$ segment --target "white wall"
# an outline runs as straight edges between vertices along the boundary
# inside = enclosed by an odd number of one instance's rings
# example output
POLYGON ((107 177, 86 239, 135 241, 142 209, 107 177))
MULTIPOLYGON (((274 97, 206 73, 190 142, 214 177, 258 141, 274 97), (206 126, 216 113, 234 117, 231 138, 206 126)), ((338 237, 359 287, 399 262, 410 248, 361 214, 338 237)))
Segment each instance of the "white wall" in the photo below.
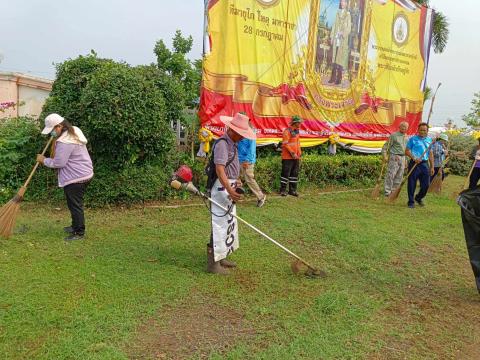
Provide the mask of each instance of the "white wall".
POLYGON ((0 72, 0 102, 13 102, 17 104, 24 104, 14 108, 10 108, 0 113, 0 119, 19 116, 27 116, 37 118, 41 114, 42 108, 48 96, 49 96, 53 81, 17 73, 0 72))
POLYGON ((41 89, 31 88, 23 85, 19 85, 19 103, 23 102, 26 103, 18 108, 19 116, 28 116, 36 118, 40 115, 41 111, 46 99, 49 95, 49 91, 41 89))

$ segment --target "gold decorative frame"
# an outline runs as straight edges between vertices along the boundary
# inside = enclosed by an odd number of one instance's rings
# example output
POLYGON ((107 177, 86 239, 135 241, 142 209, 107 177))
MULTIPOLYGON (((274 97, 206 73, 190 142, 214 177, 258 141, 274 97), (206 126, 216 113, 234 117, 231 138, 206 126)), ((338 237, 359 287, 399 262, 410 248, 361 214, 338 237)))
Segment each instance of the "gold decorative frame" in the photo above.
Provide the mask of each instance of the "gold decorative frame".
POLYGON ((371 90, 370 86, 374 84, 367 77, 367 61, 368 43, 370 36, 372 9, 372 0, 365 0, 363 11, 362 34, 362 42, 360 48, 360 58, 358 72, 356 78, 351 80, 351 85, 349 89, 334 87, 317 86, 321 81, 321 77, 315 69, 316 50, 318 31, 319 11, 323 0, 312 0, 310 13, 309 26, 308 45, 306 57, 306 72, 305 77, 310 88, 316 89, 321 95, 328 99, 341 101, 353 95, 355 101, 366 87, 371 90))

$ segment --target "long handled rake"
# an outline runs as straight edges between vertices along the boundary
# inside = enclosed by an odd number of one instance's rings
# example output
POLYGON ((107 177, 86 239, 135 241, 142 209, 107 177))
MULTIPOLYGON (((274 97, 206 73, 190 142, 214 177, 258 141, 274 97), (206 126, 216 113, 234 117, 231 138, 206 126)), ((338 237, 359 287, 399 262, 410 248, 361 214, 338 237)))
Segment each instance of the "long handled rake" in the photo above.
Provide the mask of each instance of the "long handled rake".
MULTIPOLYGON (((16 195, 7 203, 0 209, 0 236, 8 239, 11 235, 13 230, 18 212, 25 193, 28 186, 32 178, 38 167, 39 163, 36 162, 29 176, 22 187, 18 191, 16 195)), ((53 140, 52 136, 48 141, 45 147, 42 152, 42 155, 44 155, 53 140)))
MULTIPOLYGON (((326 275, 322 270, 318 270, 306 261, 278 242, 260 230, 241 218, 237 215, 231 214, 233 216, 237 219, 259 234, 267 239, 297 260, 296 262, 292 263, 292 270, 296 273, 298 273, 302 263, 308 268, 306 272, 306 276, 318 277, 316 276, 322 277, 326 275)), ((177 190, 184 189, 204 198, 216 205, 226 212, 230 211, 229 210, 197 189, 191 182, 187 183, 182 183, 177 180, 171 181, 171 186, 177 190)))

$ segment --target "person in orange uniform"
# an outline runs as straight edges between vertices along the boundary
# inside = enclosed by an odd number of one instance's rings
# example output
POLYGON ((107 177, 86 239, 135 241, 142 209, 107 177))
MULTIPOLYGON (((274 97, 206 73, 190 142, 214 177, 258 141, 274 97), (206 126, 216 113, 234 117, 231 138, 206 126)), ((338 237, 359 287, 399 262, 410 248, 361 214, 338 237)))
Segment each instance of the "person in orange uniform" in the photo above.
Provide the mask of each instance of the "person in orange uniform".
POLYGON ((289 188, 288 194, 293 196, 298 197, 297 188, 299 168, 301 153, 299 129, 303 120, 298 116, 293 116, 291 119, 290 126, 283 131, 282 152, 282 162, 281 183, 280 192, 281 196, 287 196, 286 188, 288 184, 289 188))

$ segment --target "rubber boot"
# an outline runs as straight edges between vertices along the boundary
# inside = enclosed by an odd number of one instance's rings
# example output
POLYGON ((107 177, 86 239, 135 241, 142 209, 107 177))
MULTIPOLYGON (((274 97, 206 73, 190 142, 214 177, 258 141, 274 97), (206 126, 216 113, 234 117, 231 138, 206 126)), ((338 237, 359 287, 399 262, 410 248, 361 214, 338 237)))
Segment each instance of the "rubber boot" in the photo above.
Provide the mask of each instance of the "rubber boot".
POLYGON ((216 262, 215 263, 214 257, 214 253, 213 248, 207 245, 207 272, 215 274, 228 275, 229 271, 221 265, 220 261, 216 262))
POLYGON ((237 267, 237 264, 235 262, 225 259, 221 259, 220 262, 221 266, 227 268, 233 268, 237 267))

